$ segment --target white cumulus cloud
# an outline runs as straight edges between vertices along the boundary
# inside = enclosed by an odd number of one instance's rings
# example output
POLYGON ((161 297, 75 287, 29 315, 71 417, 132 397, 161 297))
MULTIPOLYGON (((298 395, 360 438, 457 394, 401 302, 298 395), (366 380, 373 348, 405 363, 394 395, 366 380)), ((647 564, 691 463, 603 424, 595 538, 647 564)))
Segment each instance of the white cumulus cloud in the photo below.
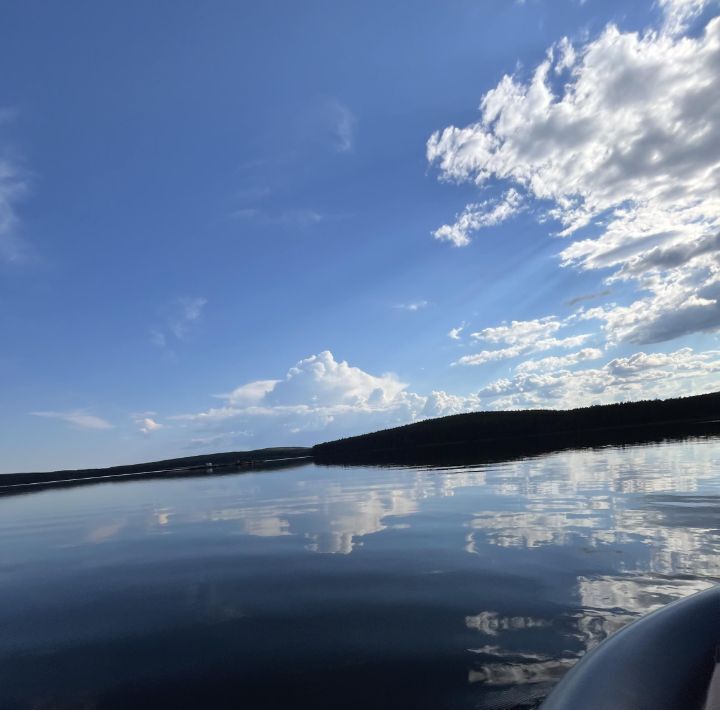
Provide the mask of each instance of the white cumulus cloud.
POLYGON ((521 362, 515 369, 516 373, 523 374, 534 372, 551 371, 563 369, 589 360, 594 360, 602 358, 604 354, 602 350, 595 348, 583 348, 582 350, 565 355, 557 356, 553 356, 537 359, 531 359, 521 362))
POLYGON ((470 245, 471 240, 469 235, 483 228, 498 225, 516 214, 521 208, 521 201, 519 193, 515 189, 511 189, 499 200, 488 200, 481 203, 467 205, 461 214, 457 216, 456 221, 452 224, 442 226, 433 232, 433 236, 440 241, 448 241, 458 247, 470 245))
POLYGON ((720 370, 720 351, 696 352, 687 347, 668 353, 639 352, 588 368, 583 366, 603 357, 602 350, 585 348, 575 352, 528 361, 518 365, 511 377, 496 380, 467 395, 437 390, 424 395, 413 391, 393 373, 376 375, 336 359, 330 351, 324 351, 301 360, 288 370, 284 377, 250 382, 225 395, 222 406, 169 417, 183 433, 183 443, 190 448, 253 448, 282 445, 306 445, 405 424, 423 419, 472 411, 529 408, 563 408, 646 398, 686 395, 711 390, 720 370))
POLYGON ((477 393, 485 408, 500 409, 527 408, 566 408, 639 399, 674 397, 712 390, 716 385, 717 374, 720 370, 720 351, 697 353, 688 347, 669 353, 648 354, 641 352, 622 358, 616 358, 601 366, 589 369, 569 370, 567 366, 574 363, 557 362, 554 369, 518 367, 514 377, 495 380, 477 393))
MULTIPOLYGON (((610 341, 659 342, 694 332, 720 329, 720 43, 720 17, 714 17, 692 37, 682 33, 711 4, 698 1, 663 0, 665 23, 660 29, 625 33, 613 24, 585 44, 574 45, 566 38, 554 45, 528 78, 509 74, 482 97, 479 121, 464 127, 450 126, 430 136, 426 155, 444 179, 491 185, 497 183, 517 192, 519 200, 534 200, 538 208, 549 204, 544 216, 560 222, 560 234, 573 241, 560 252, 563 265, 586 270, 605 270, 610 280, 621 279, 634 285, 639 295, 631 305, 609 313, 603 328, 610 341)), ((454 224, 442 227, 438 236, 458 245, 469 243, 475 205, 470 205, 454 224)))
POLYGON ((458 359, 455 364, 477 366, 490 362, 503 360, 554 349, 572 349, 583 345, 593 335, 586 333, 557 337, 556 332, 577 320, 573 315, 563 320, 553 316, 547 316, 542 318, 523 321, 513 321, 509 324, 486 328, 470 335, 475 340, 503 346, 491 350, 485 349, 473 354, 466 355, 458 359))
POLYGON ((200 431, 194 439, 207 440, 229 427, 243 432, 243 443, 258 446, 281 442, 316 443, 320 440, 404 424, 418 419, 476 409, 480 401, 474 396, 456 396, 441 392, 434 392, 427 396, 408 391, 408 386, 392 373, 373 375, 344 361, 339 361, 327 350, 297 362, 283 378, 254 381, 241 386, 224 396, 225 404, 196 413, 177 415, 173 419, 200 431))

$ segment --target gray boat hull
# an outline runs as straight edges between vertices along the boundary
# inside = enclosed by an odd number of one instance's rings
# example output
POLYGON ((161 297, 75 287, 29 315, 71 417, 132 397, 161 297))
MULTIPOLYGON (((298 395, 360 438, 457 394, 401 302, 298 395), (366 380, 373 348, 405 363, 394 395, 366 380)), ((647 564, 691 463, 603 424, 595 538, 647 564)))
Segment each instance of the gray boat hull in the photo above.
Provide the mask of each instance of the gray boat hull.
POLYGON ((703 710, 716 663, 716 650, 720 642, 720 585, 668 605, 623 628, 590 652, 572 668, 541 706, 541 710, 703 710))

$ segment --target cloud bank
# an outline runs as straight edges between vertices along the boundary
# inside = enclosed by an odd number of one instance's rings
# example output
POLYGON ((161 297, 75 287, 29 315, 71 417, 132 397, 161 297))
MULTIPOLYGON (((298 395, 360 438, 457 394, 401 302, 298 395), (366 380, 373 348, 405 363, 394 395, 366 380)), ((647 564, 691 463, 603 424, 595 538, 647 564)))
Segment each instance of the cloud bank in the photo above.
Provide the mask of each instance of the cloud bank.
POLYGON ((195 437, 203 439, 227 430, 240 431, 239 441, 256 446, 271 442, 286 441, 298 443, 315 443, 324 439, 362 433, 372 430, 396 426, 423 418, 472 410, 480 405, 476 396, 462 397, 440 392, 422 395, 408 391, 408 385, 392 373, 374 375, 335 358, 331 352, 324 351, 301 360, 292 367, 283 378, 262 380, 247 383, 220 397, 224 400, 222 405, 196 413, 176 415, 173 419, 196 431, 203 431, 195 437))
POLYGON ((626 33, 611 24, 596 38, 578 47, 565 37, 548 50, 546 57, 526 78, 509 74, 481 98, 479 121, 464 127, 451 126, 434 133, 427 142, 427 157, 445 181, 472 182, 485 189, 500 184, 503 197, 469 205, 453 224, 441 226, 434 235, 457 246, 468 246, 473 232, 511 217, 523 203, 531 202, 543 221, 556 222, 559 234, 572 241, 559 253, 562 266, 604 272, 608 281, 627 281, 639 294, 629 305, 608 307, 602 314, 603 330, 609 342, 654 343, 720 327, 720 17, 712 18, 696 36, 682 34, 709 4, 698 0, 660 2, 666 18, 661 29, 626 33))
POLYGON ((710 388, 720 369, 720 351, 697 353, 687 347, 665 354, 648 354, 641 352, 622 358, 616 358, 601 366, 578 369, 602 357, 602 350, 585 348, 573 353, 525 361, 517 366, 512 377, 497 380, 468 395, 456 395, 440 390, 426 394, 414 393, 394 374, 373 375, 344 361, 338 361, 329 350, 300 360, 281 378, 249 382, 220 397, 224 400, 221 406, 171 417, 184 432, 192 432, 186 440, 196 447, 236 446, 250 448, 282 443, 304 445, 404 424, 422 419, 484 409, 551 408, 571 407, 639 398, 677 396, 710 388))
POLYGON ((516 368, 514 376, 496 380, 477 392, 484 408, 507 409, 538 408, 542 407, 567 408, 632 400, 684 396, 688 394, 716 389, 717 374, 720 370, 720 351, 695 352, 687 347, 667 354, 638 352, 628 357, 616 358, 597 368, 573 370, 569 367, 578 362, 595 359, 596 351, 583 351, 575 354, 575 361, 548 363, 549 367, 545 373, 542 361, 522 364, 516 368))
POLYGON ((504 360, 535 353, 556 349, 571 349, 583 345, 593 334, 583 333, 556 338, 557 331, 567 327, 578 319, 574 315, 562 320, 553 315, 537 319, 524 321, 513 321, 509 324, 486 328, 471 334, 472 339, 502 346, 491 350, 485 350, 461 357, 455 364, 476 366, 495 361, 504 360))

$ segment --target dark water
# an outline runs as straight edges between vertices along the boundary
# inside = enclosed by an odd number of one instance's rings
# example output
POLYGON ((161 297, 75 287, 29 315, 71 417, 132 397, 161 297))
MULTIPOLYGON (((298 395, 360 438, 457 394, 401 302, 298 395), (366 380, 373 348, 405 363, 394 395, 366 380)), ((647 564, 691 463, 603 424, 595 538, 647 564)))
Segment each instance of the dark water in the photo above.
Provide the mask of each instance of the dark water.
POLYGON ((720 580, 720 442, 706 440, 620 449, 568 452, 504 464, 429 470, 302 466, 282 471, 159 481, 122 482, 46 491, 0 499, 0 708, 365 708, 443 709, 532 707, 585 651, 640 614, 720 580))

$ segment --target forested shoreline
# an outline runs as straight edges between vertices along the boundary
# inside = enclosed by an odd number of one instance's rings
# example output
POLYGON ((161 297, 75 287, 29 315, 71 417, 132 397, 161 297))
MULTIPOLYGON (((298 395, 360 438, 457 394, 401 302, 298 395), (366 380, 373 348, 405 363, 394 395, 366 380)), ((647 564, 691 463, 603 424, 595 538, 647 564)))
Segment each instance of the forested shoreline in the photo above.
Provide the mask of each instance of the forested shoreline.
POLYGON ((319 444, 313 447, 312 454, 315 461, 331 463, 374 462, 410 462, 448 457, 463 458, 470 456, 501 458, 538 453, 555 449, 629 443, 720 433, 720 392, 665 400, 648 400, 595 406, 566 410, 483 411, 425 420, 403 426, 319 444))

